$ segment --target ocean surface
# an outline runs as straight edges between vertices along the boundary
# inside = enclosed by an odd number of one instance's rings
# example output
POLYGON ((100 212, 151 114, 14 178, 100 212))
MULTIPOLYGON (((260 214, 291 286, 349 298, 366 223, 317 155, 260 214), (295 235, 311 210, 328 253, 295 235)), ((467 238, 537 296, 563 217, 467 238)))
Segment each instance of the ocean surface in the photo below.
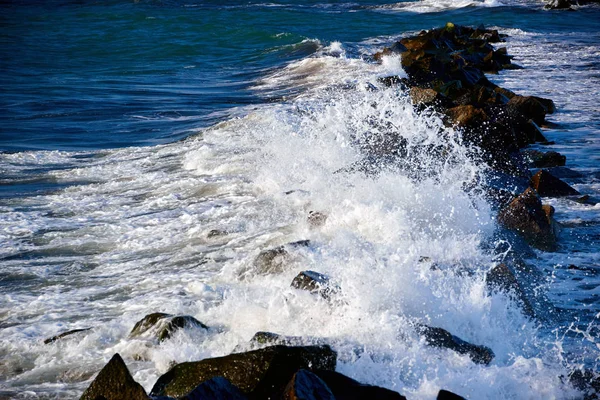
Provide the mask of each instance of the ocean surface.
POLYGON ((563 377, 578 367, 598 370, 600 335, 600 204, 580 204, 568 199, 549 199, 562 226, 557 253, 536 251, 529 288, 545 306, 544 318, 529 319, 510 296, 486 291, 485 273, 503 259, 495 251, 496 211, 485 200, 463 191, 482 170, 458 141, 451 146, 451 163, 441 164, 433 155, 417 154, 414 161, 424 173, 416 179, 372 159, 378 173, 365 174, 350 167, 364 159, 360 144, 391 123, 410 145, 438 144, 439 116, 415 113, 405 92, 380 86, 376 78, 404 73, 396 56, 375 64, 369 56, 401 37, 446 24, 484 25, 510 35, 504 45, 524 69, 504 71, 488 78, 518 93, 552 98, 559 110, 547 119, 557 125, 543 132, 555 145, 534 147, 567 155, 567 166, 582 175, 563 178, 582 193, 600 200, 600 6, 582 6, 576 12, 544 11, 541 0, 358 1, 111 1, 2 1, 0 7, 0 399, 70 399, 79 397, 94 376, 117 351, 146 391, 174 363, 229 354, 259 331, 327 339, 338 352, 338 370, 360 381, 393 389, 412 399, 434 399, 441 387, 471 399, 582 399, 563 377), (127 337, 135 322, 147 314, 158 312, 192 315, 210 327, 209 331, 186 329, 160 345, 148 339, 127 337), (478 365, 452 351, 427 346, 413 328, 415 321, 441 327, 470 342, 489 346, 497 356, 489 367, 478 365), (329 275, 341 287, 343 300, 334 304, 289 287, 294 276, 305 268, 329 275), (307 238, 310 245, 294 249, 283 273, 262 275, 252 268, 259 251, 307 238), (69 329, 94 328, 49 345, 42 341, 69 329), (327 214, 326 222, 317 228, 306 222, 310 210, 327 214))

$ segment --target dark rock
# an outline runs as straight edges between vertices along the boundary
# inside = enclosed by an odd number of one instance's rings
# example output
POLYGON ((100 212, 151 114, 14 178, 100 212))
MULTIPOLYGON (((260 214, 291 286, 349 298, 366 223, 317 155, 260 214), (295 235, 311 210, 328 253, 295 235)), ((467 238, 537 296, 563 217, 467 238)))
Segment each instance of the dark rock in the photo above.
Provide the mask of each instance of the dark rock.
POLYGON ((228 232, 224 230, 214 229, 212 230, 210 230, 207 234, 207 238, 211 238, 225 236, 229 233, 228 232))
POLYGON ((386 47, 381 51, 379 52, 374 54, 373 57, 376 61, 380 61, 382 60, 384 56, 388 56, 396 54, 399 54, 407 50, 405 46, 400 42, 395 42, 392 46, 388 47, 386 47))
POLYGON ((547 0, 545 6, 544 4, 544 9, 555 10, 553 9, 560 10, 573 10, 571 2, 568 0, 547 0))
POLYGON ((307 247, 311 244, 309 240, 301 240, 299 241, 293 242, 273 248, 261 251, 253 262, 252 272, 253 272, 259 275, 278 274, 284 272, 291 261, 293 257, 289 250, 301 247, 307 247))
POLYGON ((510 99, 507 105, 511 108, 515 109, 528 119, 532 119, 536 124, 541 125, 544 123, 545 118, 547 111, 546 107, 541 104, 535 97, 531 96, 519 96, 517 95, 510 99))
POLYGON ((534 188, 541 197, 559 197, 564 196, 579 195, 579 192, 561 180, 555 177, 546 170, 541 170, 531 178, 531 187, 534 188))
POLYGON ((498 217, 498 221, 502 226, 516 231, 521 234, 526 241, 533 246, 543 250, 554 250, 556 246, 556 238, 552 227, 542 207, 541 201, 534 189, 528 188, 525 192, 517 197, 506 207, 499 212, 498 217))
POLYGON ((326 344, 325 340, 321 338, 294 336, 287 336, 269 332, 258 332, 251 338, 250 343, 251 347, 257 347, 267 345, 271 346, 274 345, 296 346, 311 345, 322 345, 326 344))
POLYGON ((569 168, 563 167, 552 167, 547 169, 548 173, 549 172, 554 176, 561 179, 579 179, 584 177, 584 175, 576 171, 569 168))
POLYGON ((484 111, 476 108, 472 105, 464 105, 452 108, 447 111, 447 114, 453 122, 455 124, 460 127, 467 128, 472 128, 477 129, 481 127, 488 119, 488 117, 484 111))
POLYGON ((164 395, 176 397, 184 396, 201 383, 209 379, 220 376, 227 379, 251 399, 280 398, 284 389, 294 374, 301 368, 311 370, 318 369, 335 370, 337 354, 327 345, 299 347, 275 346, 262 349, 194 362, 188 362, 177 365, 159 378, 151 392, 152 396, 164 395))
POLYGON ((248 400, 247 396, 238 388, 225 378, 221 377, 215 377, 202 383, 191 392, 182 398, 180 400, 248 400))
POLYGON ((191 316, 175 316, 163 313, 154 313, 146 316, 135 324, 129 336, 131 339, 145 334, 154 336, 161 342, 170 338, 175 331, 184 328, 197 328, 208 329, 208 327, 198 320, 191 316))
POLYGON ((530 164, 532 166, 536 168, 544 168, 564 166, 566 162, 566 156, 554 151, 544 152, 536 150, 531 149, 527 150, 523 150, 522 152, 525 158, 530 164))
POLYGON ((81 329, 76 329, 64 332, 60 334, 44 340, 43 343, 45 344, 49 344, 57 341, 66 337, 77 333, 84 332, 91 330, 93 328, 85 328, 81 329))
POLYGON ((515 298, 527 316, 534 316, 534 312, 532 307, 518 281, 514 274, 506 264, 501 263, 488 272, 486 276, 486 285, 489 292, 499 291, 511 294, 515 296, 515 298))
POLYGON ((379 78, 378 77, 378 81, 386 87, 405 86, 404 80, 398 76, 396 75, 392 75, 394 76, 390 76, 379 78))
POLYGON ((308 214, 307 220, 310 226, 313 227, 318 227, 322 226, 326 223, 327 219, 327 215, 321 212, 315 211, 309 211, 309 216, 308 214))
POLYGON ((373 399, 380 400, 406 400, 405 397, 394 391, 376 386, 362 384, 357 381, 337 372, 330 370, 317 370, 312 372, 325 382, 337 400, 369 400, 373 399))
POLYGON ((597 373, 587 369, 582 370, 578 369, 571 372, 569 376, 569 381, 573 387, 583 392, 584 395, 583 399, 586 400, 598 399, 600 394, 600 378, 597 373))
POLYGON ((83 394, 80 400, 97 400, 101 399, 112 400, 145 400, 150 399, 141 385, 134 380, 119 354, 117 352, 104 367, 83 394))
POLYGON ((414 105, 424 107, 444 107, 452 106, 452 102, 444 96, 439 93, 435 90, 430 88, 422 88, 415 86, 410 89, 409 94, 414 105))
POLYGON ((440 390, 437 396, 437 400, 466 400, 465 398, 449 391, 443 389, 441 390, 440 390))
POLYGON ((421 324, 417 324, 417 332, 423 336, 428 345, 435 347, 446 348, 455 351, 460 354, 468 355, 474 363, 483 364, 489 364, 494 357, 493 351, 489 348, 485 346, 471 344, 453 335, 449 332, 439 327, 431 327, 421 324))
POLYGON ((340 293, 340 288, 333 284, 328 276, 312 271, 303 271, 294 278, 291 284, 291 287, 298 289, 309 291, 311 293, 318 294, 327 300, 332 300, 332 297, 340 293))
POLYGON ((316 375, 304 369, 301 369, 295 373, 285 389, 283 396, 283 400, 337 400, 325 383, 316 375))
POLYGON ((556 111, 556 107, 554 102, 550 99, 543 98, 534 96, 531 96, 546 108, 546 114, 552 114, 556 111))

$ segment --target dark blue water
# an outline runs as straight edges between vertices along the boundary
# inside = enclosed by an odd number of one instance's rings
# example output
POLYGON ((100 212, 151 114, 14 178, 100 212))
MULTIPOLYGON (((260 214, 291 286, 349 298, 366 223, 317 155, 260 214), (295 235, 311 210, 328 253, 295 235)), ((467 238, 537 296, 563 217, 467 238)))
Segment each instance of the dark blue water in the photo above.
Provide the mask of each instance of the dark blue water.
POLYGON ((253 1, 131 1, 75 2, 62 1, 9 2, 0 4, 0 110, 0 151, 16 151, 38 149, 93 149, 164 143, 187 137, 196 129, 226 118, 229 110, 235 107, 277 99, 267 93, 260 96, 247 89, 251 83, 269 71, 311 53, 315 47, 301 44, 304 39, 316 39, 324 43, 339 41, 349 46, 369 38, 393 36, 404 32, 432 28, 450 20, 462 24, 483 24, 545 32, 586 32, 597 37, 600 14, 597 8, 587 8, 576 13, 544 12, 537 6, 471 7, 432 13, 402 12, 387 8, 385 0, 354 3, 311 1, 307 2, 279 1, 268 3, 253 1))

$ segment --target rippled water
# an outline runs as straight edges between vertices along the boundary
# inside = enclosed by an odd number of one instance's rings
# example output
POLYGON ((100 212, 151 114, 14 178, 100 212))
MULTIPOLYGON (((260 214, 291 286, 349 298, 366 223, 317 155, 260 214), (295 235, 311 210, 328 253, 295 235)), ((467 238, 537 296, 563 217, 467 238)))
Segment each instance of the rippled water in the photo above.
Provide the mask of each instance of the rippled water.
POLYGON ((572 13, 546 12, 535 2, 426 2, 372 2, 348 3, 146 2, 2 4, 0 46, 1 83, 0 174, 0 395, 10 398, 74 398, 81 394, 91 378, 116 351, 122 355, 135 377, 147 390, 172 363, 228 354, 258 331, 328 338, 339 353, 338 370, 359 380, 392 388, 413 399, 434 398, 441 386, 469 398, 579 398, 559 377, 581 364, 594 369, 597 357, 599 207, 549 198, 563 227, 558 253, 539 252, 529 263, 540 269, 535 289, 552 303, 555 316, 546 321, 529 320, 509 297, 487 293, 483 276, 498 260, 489 249, 495 229, 494 211, 483 199, 464 191, 485 167, 470 160, 455 131, 443 127, 438 117, 415 114, 405 92, 380 86, 376 78, 402 72, 397 58, 388 58, 379 66, 365 57, 398 37, 447 22, 491 25, 511 35, 506 44, 524 70, 506 71, 489 79, 518 92, 552 98, 560 111, 548 119, 559 126, 544 133, 583 178, 565 179, 581 192, 600 199, 599 136, 600 114, 595 97, 600 91, 599 8, 590 5, 572 13), (207 332, 188 330, 159 346, 148 340, 127 338, 134 323, 150 312, 191 314, 212 328, 207 332), (473 364, 466 356, 426 346, 411 327, 416 320, 442 327, 470 342, 490 346, 497 356, 489 367, 473 364), (406 139, 413 158, 408 169, 390 168, 383 158, 369 158, 369 174, 352 167, 364 164, 365 148, 391 123, 406 139), (333 305, 288 287, 295 274, 307 268, 330 275, 342 289, 342 302, 333 305), (257 275, 252 262, 262 249, 309 238, 309 246, 294 249, 287 269, 276 275, 257 275), (45 346, 43 340, 65 330, 93 327, 73 338, 45 346), (311 210, 329 215, 323 227, 311 227, 306 219, 311 210), (444 147, 446 158, 440 159, 420 150, 427 145, 444 147))

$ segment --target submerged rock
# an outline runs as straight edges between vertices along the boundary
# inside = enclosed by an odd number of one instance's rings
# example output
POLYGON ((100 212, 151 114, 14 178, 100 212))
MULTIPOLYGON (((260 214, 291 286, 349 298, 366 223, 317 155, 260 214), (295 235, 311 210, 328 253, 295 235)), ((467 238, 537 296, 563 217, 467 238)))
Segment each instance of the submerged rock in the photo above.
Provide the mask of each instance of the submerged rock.
POLYGON ((530 164, 532 166, 536 168, 548 168, 564 166, 566 163, 566 156, 554 151, 544 152, 536 150, 531 149, 523 151, 524 156, 530 164))
POLYGON ((432 327, 422 324, 418 324, 416 327, 418 333, 424 337, 427 344, 434 347, 446 348, 455 351, 460 354, 468 355, 474 363, 483 364, 488 364, 494 359, 494 352, 489 348, 482 345, 475 345, 467 342, 453 335, 444 329, 437 327, 432 327))
POLYGON ((406 398, 398 393, 388 389, 370 385, 366 385, 332 370, 315 370, 314 373, 324 382, 334 395, 336 400, 368 400, 372 399, 383 400, 406 400, 406 398))
POLYGON ((225 377, 251 399, 279 398, 292 377, 298 370, 303 368, 311 371, 316 369, 335 370, 337 355, 328 345, 318 346, 290 347, 286 346, 273 346, 262 349, 194 362, 188 362, 179 364, 160 377, 152 389, 151 396, 163 395, 177 397, 186 395, 201 383, 212 378, 220 376, 225 377))
POLYGON ((319 227, 325 225, 326 222, 328 217, 327 215, 321 212, 315 211, 309 211, 309 214, 307 218, 307 221, 310 226, 314 228, 319 227))
POLYGON ((92 329, 93 328, 84 328, 82 329, 76 329, 64 332, 60 334, 44 340, 43 342, 44 344, 48 344, 53 343, 66 337, 69 336, 79 333, 88 331, 92 329))
POLYGON ((526 315, 533 317, 534 315, 534 311, 523 290, 516 277, 507 265, 503 263, 501 263, 488 272, 486 276, 486 285, 489 292, 499 291, 511 294, 513 294, 526 315))
POLYGON ((505 227, 517 231, 527 242, 533 246, 543 250, 554 250, 556 247, 556 240, 555 233, 542 207, 541 201, 534 189, 528 188, 525 192, 517 197, 507 206, 500 211, 498 215, 498 222, 505 227))
POLYGON ((531 187, 533 187, 541 197, 559 197, 564 196, 579 195, 579 192, 558 178, 555 177, 546 170, 541 170, 531 178, 531 187))
POLYGON ((202 383, 192 391, 181 399, 182 400, 248 400, 247 396, 238 388, 225 378, 221 377, 215 377, 202 383))
MULTIPOLYGON (((279 246, 261 251, 255 259, 252 266, 251 271, 259 275, 279 274, 285 271, 292 260, 292 255, 290 252, 291 249, 302 247, 307 247, 311 244, 309 240, 302 240, 300 241, 292 242, 285 245, 279 246)), ((246 270, 242 273, 250 272, 246 270)))
POLYGON ((181 316, 175 316, 164 313, 153 313, 146 316, 135 324, 129 336, 131 338, 138 337, 144 335, 150 335, 154 336, 161 342, 170 338, 177 330, 187 328, 200 328, 208 330, 208 327, 193 317, 185 315, 181 316))
POLYGON ((141 385, 134 380, 120 355, 117 352, 104 367, 83 394, 80 400, 97 400, 101 399, 112 400, 148 400, 149 398, 141 385))
POLYGON ((306 270, 299 273, 294 279, 291 284, 291 287, 298 289, 309 291, 310 293, 317 294, 329 301, 333 299, 334 296, 340 293, 340 288, 332 283, 329 277, 314 271, 310 271, 306 270))
POLYGON ((284 400, 336 400, 333 394, 324 382, 316 375, 304 369, 301 369, 295 373, 285 389, 282 398, 284 400))
POLYGON ((544 4, 544 9, 551 10, 574 10, 570 1, 568 0, 547 0, 545 6, 544 4))

